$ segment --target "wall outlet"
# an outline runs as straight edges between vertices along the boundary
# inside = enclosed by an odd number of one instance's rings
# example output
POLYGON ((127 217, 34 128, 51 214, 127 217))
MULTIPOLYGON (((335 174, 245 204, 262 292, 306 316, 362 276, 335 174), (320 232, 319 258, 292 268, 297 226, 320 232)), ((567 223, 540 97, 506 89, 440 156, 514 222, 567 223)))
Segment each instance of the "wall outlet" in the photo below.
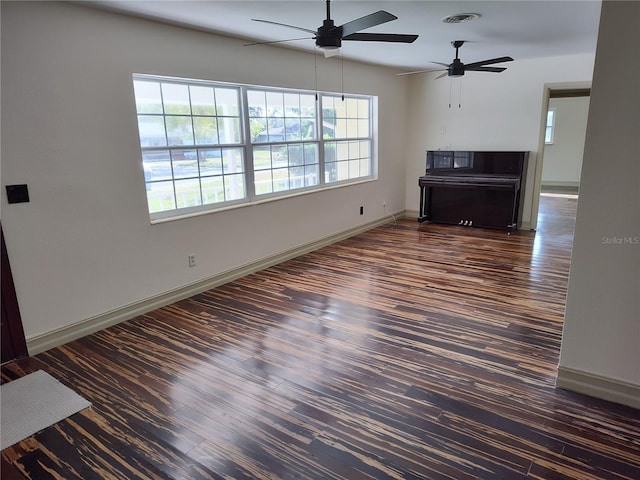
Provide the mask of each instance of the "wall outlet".
POLYGON ((191 267, 195 267, 196 265, 196 258, 194 254, 190 254, 189 256, 188 254, 188 266, 191 267))

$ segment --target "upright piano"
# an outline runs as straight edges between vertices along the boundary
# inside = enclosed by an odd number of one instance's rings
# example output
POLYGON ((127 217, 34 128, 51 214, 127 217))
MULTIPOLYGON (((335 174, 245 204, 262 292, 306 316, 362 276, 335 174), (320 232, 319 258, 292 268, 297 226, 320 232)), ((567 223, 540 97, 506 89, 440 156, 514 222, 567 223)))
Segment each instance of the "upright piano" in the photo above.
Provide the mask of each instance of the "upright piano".
POLYGON ((438 151, 427 151, 425 175, 419 178, 420 196, 420 213, 417 221, 501 229, 511 232, 520 227, 522 212, 522 198, 525 185, 528 157, 529 152, 507 151, 438 151))

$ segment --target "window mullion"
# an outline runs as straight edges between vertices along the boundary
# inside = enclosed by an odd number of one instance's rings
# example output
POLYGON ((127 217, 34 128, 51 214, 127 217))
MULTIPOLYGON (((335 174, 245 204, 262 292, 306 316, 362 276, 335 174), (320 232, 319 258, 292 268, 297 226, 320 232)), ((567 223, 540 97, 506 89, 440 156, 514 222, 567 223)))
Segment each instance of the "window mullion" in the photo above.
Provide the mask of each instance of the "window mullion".
POLYGON ((189 97, 190 119, 192 129, 193 141, 195 149, 196 155, 196 163, 200 202, 200 206, 205 205, 202 189, 202 180, 200 170, 199 152, 197 146, 196 131, 195 129, 193 105, 191 91, 191 87, 187 85, 188 99, 189 97))
POLYGON ((241 99, 241 109, 242 111, 241 120, 244 139, 244 174, 246 185, 247 198, 251 201, 255 200, 256 196, 255 189, 254 161, 253 154, 253 147, 251 141, 251 134, 248 102, 247 91, 247 87, 240 87, 241 99))
POLYGON ((325 155, 324 129, 323 124, 324 126, 322 103, 322 95, 320 92, 316 97, 316 110, 317 122, 316 133, 318 144, 318 170, 319 168, 318 177, 319 175, 318 184, 320 186, 325 186, 325 175, 324 171, 325 155))
POLYGON ((176 210, 178 207, 177 189, 176 187, 174 170, 173 157, 172 151, 169 142, 167 127, 167 114, 165 106, 164 96, 163 87, 162 89, 163 82, 158 82, 160 89, 160 98, 162 106, 162 114, 164 127, 165 141, 167 148, 169 156, 170 167, 171 173, 171 179, 173 194, 173 203, 176 210))

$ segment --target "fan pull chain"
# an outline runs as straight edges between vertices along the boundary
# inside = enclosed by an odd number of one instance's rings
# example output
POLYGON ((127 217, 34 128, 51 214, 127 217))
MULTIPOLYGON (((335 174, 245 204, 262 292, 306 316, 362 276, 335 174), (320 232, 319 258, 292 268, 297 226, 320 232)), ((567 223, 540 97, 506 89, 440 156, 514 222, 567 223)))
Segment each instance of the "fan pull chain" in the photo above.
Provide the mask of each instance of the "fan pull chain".
POLYGON ((451 105, 452 91, 452 81, 450 77, 449 80, 449 109, 451 109, 451 105))
POLYGON ((345 98, 344 93, 344 56, 345 55, 341 54, 341 86, 342 96, 341 96, 343 103, 345 98))
POLYGON ((460 110, 461 106, 461 102, 462 86, 462 79, 459 79, 459 103, 458 107, 460 110))
POLYGON ((316 103, 318 100, 318 81, 317 62, 317 46, 313 54, 314 58, 314 62, 315 78, 315 91, 316 89, 315 97, 316 103))

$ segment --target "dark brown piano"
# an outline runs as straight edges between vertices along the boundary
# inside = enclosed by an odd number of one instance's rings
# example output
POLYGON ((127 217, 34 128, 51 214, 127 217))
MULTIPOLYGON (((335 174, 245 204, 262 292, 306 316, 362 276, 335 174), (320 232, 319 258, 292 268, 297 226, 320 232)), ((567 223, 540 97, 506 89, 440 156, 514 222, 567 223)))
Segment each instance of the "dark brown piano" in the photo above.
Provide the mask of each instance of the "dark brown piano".
POLYGON ((417 221, 502 229, 510 232, 520 227, 522 212, 521 196, 525 186, 528 156, 528 152, 486 151, 439 151, 427 151, 426 174, 419 178, 420 196, 420 213, 417 221))

